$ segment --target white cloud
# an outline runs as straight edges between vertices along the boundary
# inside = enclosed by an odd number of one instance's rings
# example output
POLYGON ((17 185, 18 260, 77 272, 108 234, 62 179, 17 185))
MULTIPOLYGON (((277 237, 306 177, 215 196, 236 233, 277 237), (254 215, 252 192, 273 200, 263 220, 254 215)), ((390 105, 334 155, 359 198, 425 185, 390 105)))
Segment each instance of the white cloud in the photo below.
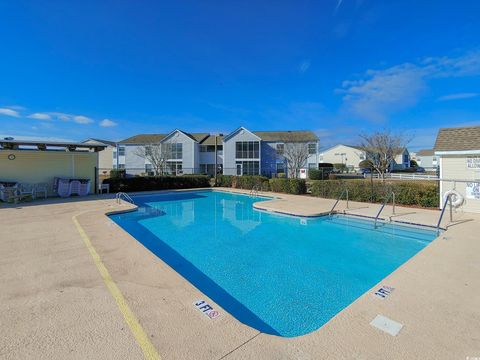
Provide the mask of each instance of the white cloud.
POLYGON ((376 122, 383 122, 389 114, 409 107, 416 104, 420 95, 425 88, 424 75, 424 71, 416 65, 406 63, 383 70, 368 70, 363 79, 343 82, 342 88, 336 91, 343 94, 343 105, 347 110, 360 117, 366 119, 376 122))
POLYGON ((381 70, 367 70, 358 80, 347 80, 342 83, 342 88, 335 91, 340 94, 344 94, 342 107, 352 114, 364 119, 376 122, 383 122, 393 113, 404 110, 413 106, 418 102, 427 86, 428 79, 437 78, 471 76, 480 75, 480 51, 473 51, 458 57, 433 57, 424 59, 416 63, 404 63, 381 70))
POLYGON ((34 113, 26 117, 39 120, 51 120, 51 116, 49 114, 45 113, 34 113))
POLYGON ((13 117, 20 117, 20 115, 18 111, 7 108, 0 108, 0 115, 3 115, 13 117))
POLYGON ((300 73, 304 73, 309 70, 310 66, 311 66, 311 62, 308 60, 303 60, 299 65, 298 69, 300 73))
POLYGON ((72 117, 74 122, 78 123, 79 124, 89 124, 94 122, 91 118, 81 115, 75 115, 73 116, 72 117))
POLYGON ((90 124, 94 122, 94 120, 86 116, 80 115, 69 114, 60 112, 50 112, 48 114, 55 118, 59 120, 68 122, 69 121, 74 122, 80 124, 90 124))
POLYGON ((454 94, 453 94, 442 96, 437 99, 439 101, 445 101, 454 100, 471 98, 476 97, 480 95, 479 93, 456 93, 454 94))
POLYGON ((105 119, 101 121, 100 124, 101 127, 114 127, 118 125, 117 123, 109 119, 105 119))

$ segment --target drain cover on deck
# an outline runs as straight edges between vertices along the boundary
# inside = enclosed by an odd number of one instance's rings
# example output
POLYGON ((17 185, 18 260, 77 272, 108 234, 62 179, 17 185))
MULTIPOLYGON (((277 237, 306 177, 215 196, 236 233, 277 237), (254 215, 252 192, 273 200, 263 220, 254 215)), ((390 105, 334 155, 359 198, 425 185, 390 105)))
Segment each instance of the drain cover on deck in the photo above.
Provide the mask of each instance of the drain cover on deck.
POLYGON ((386 317, 382 315, 377 315, 370 323, 370 325, 387 333, 393 336, 396 336, 400 331, 403 327, 403 324, 401 324, 386 317))

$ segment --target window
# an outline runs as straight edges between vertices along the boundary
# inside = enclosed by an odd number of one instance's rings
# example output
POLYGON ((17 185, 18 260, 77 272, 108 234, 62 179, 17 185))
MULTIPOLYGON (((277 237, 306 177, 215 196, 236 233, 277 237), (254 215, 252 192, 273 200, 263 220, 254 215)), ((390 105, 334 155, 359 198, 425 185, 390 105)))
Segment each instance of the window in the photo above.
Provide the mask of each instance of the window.
POLYGON ((308 169, 317 169, 317 165, 314 163, 308 163, 308 169))
POLYGON ((123 146, 119 146, 118 149, 118 156, 125 156, 125 147, 123 146))
POLYGON ((277 145, 276 143, 276 151, 277 155, 283 155, 284 153, 284 146, 286 146, 282 143, 278 143, 277 145))
POLYGON ((359 156, 360 160, 365 160, 365 155, 362 151, 362 154, 361 152, 359 156))
POLYGON ((153 169, 153 168, 152 164, 145 164, 145 171, 149 176, 150 174, 150 176, 154 174, 153 169))
POLYGON ((115 151, 113 151, 113 158, 116 159, 117 157, 117 152, 115 151))
POLYGON ((237 175, 259 175, 259 161, 238 161, 236 162, 237 170, 237 175))
POLYGON ((308 152, 310 155, 315 154, 316 154, 317 150, 317 144, 315 143, 309 143, 308 146, 308 152))
POLYGON ((166 165, 167 165, 167 172, 168 172, 174 175, 182 173, 182 162, 176 161, 168 161, 166 165))
POLYGON ((215 164, 200 164, 200 171, 202 174, 215 175, 215 164))
POLYGON ((167 157, 170 159, 183 159, 183 150, 182 143, 168 143, 167 142, 166 147, 167 154, 169 154, 167 157))
POLYGON ((277 174, 281 173, 285 173, 285 164, 283 163, 277 163, 276 166, 276 172, 277 174))
POLYGON ((236 142, 236 158, 239 159, 248 159, 259 158, 259 142, 257 141, 247 141, 243 142, 236 142))
POLYGON ((118 164, 118 169, 125 169, 125 164, 118 164))
POLYGON ((403 157, 403 161, 404 163, 408 163, 409 161, 409 156, 408 154, 404 154, 403 157))
MULTIPOLYGON (((200 152, 215 152, 215 145, 200 145, 200 152)), ((221 151, 223 150, 223 146, 217 144, 217 151, 221 151)))

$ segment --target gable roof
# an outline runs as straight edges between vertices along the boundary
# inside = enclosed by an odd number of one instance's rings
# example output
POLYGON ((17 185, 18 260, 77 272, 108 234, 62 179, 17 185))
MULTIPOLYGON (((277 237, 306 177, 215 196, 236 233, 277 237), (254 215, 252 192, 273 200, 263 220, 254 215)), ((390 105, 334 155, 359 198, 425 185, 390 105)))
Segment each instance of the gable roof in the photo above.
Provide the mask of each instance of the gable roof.
POLYGON ((470 126, 472 127, 450 128, 441 128, 438 133, 435 144, 434 149, 436 151, 455 151, 476 150, 480 150, 480 126, 470 126))
POLYGON ((419 150, 416 154, 418 156, 433 156, 435 152, 433 149, 421 149, 423 150, 419 150))
MULTIPOLYGON (((203 140, 202 140, 200 144, 203 145, 215 145, 215 135, 210 135, 203 140)), ((217 145, 222 145, 222 143, 224 136, 222 135, 217 135, 217 145)))
POLYGON ((121 144, 151 144, 160 142, 162 139, 166 137, 166 135, 164 134, 139 134, 123 140, 118 143, 121 144))
POLYGON ((95 142, 101 144, 109 145, 112 146, 116 146, 116 142, 105 140, 93 138, 90 138, 85 140, 81 143, 95 142))
POLYGON ((253 133, 265 141, 273 141, 296 142, 315 142, 319 140, 317 136, 313 132, 309 130, 293 130, 291 131, 254 131, 253 133))
POLYGON ((174 134, 174 133, 179 132, 183 134, 191 139, 196 142, 200 142, 207 138, 210 135, 207 133, 188 133, 183 131, 179 129, 175 129, 175 130, 166 135, 161 141, 163 141, 174 134))
POLYGON ((262 140, 259 136, 242 126, 240 127, 228 134, 223 138, 223 141, 226 141, 240 131, 245 131, 253 135, 259 139, 260 140, 262 140))

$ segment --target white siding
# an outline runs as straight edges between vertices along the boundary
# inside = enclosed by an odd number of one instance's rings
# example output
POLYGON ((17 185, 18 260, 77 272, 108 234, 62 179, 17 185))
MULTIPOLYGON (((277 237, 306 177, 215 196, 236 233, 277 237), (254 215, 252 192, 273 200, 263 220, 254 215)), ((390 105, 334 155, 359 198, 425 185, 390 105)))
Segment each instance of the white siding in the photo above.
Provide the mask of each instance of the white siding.
POLYGON ((350 168, 359 169, 359 163, 365 159, 365 155, 363 151, 356 148, 340 144, 336 146, 327 150, 320 154, 320 163, 331 163, 333 164, 338 163, 342 163, 342 156, 337 154, 346 153, 343 157, 343 162, 350 168))
MULTIPOLYGON (((470 180, 480 182, 480 170, 467 169, 467 155, 451 155, 447 156, 443 155, 441 158, 441 178, 448 180, 470 180)), ((465 197, 466 187, 466 182, 441 181, 441 201, 443 204, 443 194, 447 191, 455 188, 459 192, 465 197)), ((465 204, 459 209, 468 212, 480 213, 480 200, 472 199, 465 199, 465 204)))

